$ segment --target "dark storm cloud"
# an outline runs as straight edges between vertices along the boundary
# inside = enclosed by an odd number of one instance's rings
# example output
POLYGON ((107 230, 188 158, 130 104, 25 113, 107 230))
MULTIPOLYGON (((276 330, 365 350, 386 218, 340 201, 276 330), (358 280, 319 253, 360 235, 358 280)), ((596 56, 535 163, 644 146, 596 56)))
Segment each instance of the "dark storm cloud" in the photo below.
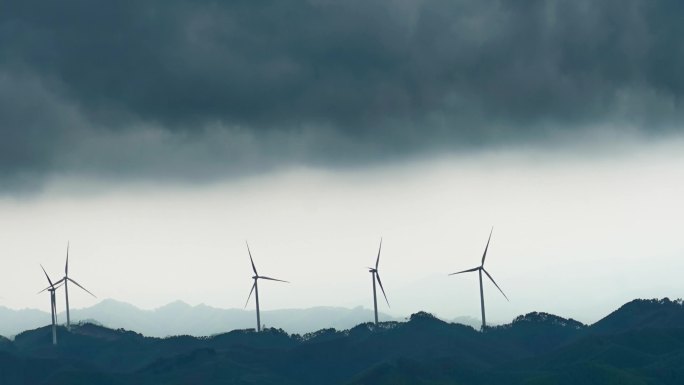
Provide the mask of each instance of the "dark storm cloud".
POLYGON ((344 163, 408 153, 535 140, 553 130, 571 132, 607 124, 635 127, 645 134, 673 132, 681 126, 684 85, 684 3, 680 1, 580 0, 548 1, 439 0, 255 1, 105 1, 67 0, 56 2, 19 0, 3 2, 0 14, 0 175, 5 181, 30 180, 56 173, 89 173, 135 177, 218 174, 245 167, 259 168, 282 162, 344 163))

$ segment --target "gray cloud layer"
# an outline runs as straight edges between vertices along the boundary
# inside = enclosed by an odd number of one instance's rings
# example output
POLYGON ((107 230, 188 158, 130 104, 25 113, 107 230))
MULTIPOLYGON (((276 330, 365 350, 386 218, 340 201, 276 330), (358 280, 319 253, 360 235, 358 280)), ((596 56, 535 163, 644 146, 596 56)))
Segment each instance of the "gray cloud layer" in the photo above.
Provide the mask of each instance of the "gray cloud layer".
POLYGON ((4 2, 0 16, 0 177, 4 185, 37 183, 51 174, 103 175, 107 177, 204 177, 267 168, 283 162, 350 163, 398 155, 534 140, 552 131, 573 132, 607 124, 636 128, 645 134, 681 131, 684 73, 684 3, 680 1, 607 0, 509 1, 480 0, 214 1, 160 0, 156 1, 12 0, 4 2))

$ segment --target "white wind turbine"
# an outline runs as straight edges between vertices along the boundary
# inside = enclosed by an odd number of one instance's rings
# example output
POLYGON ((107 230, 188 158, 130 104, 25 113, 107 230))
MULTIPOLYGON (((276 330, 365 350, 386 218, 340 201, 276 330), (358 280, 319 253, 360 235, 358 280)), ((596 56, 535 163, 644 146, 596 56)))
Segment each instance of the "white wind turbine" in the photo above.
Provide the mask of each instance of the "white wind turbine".
POLYGON ((493 228, 491 229, 487 244, 482 257, 481 265, 477 267, 473 268, 450 274, 448 275, 453 275, 470 272, 478 271, 479 275, 479 280, 480 294, 481 304, 482 326, 482 330, 484 330, 486 326, 485 307, 484 301, 482 272, 484 272, 488 278, 492 281, 497 288, 506 299, 508 302, 508 298, 498 285, 490 274, 485 270, 484 265, 485 260, 487 253, 488 247, 492 236, 493 228))
POLYGON ((68 276, 69 258, 69 244, 68 242, 66 256, 65 273, 64 277, 59 280, 55 284, 63 283, 64 287, 66 303, 67 325, 67 329, 70 330, 70 311, 69 302, 68 287, 68 283, 71 282, 91 295, 95 298, 98 298, 94 294, 89 291, 74 280, 68 276))
POLYGON ((254 281, 246 302, 245 307, 246 307, 253 291, 255 294, 256 305, 257 325, 257 331, 259 332, 261 331, 260 312, 259 300, 258 285, 258 280, 261 279, 289 283, 288 281, 273 278, 265 276, 260 276, 258 273, 252 258, 248 243, 246 241, 247 248, 254 274, 252 278, 254 281))
POLYGON ((377 305, 376 284, 376 279, 382 291, 384 297, 389 307, 390 306, 388 301, 380 278, 378 269, 379 265, 379 260, 381 251, 382 243, 382 237, 381 239, 377 257, 375 267, 368 267, 369 271, 372 275, 373 289, 374 313, 375 324, 378 325, 378 309, 377 305))
POLYGON ((54 285, 49 276, 41 264, 41 269, 42 269, 48 281, 49 286, 37 293, 39 294, 47 290, 50 294, 51 306, 52 333, 53 345, 57 345, 57 335, 56 328, 57 320, 56 301, 55 292, 61 285, 55 283, 54 285))

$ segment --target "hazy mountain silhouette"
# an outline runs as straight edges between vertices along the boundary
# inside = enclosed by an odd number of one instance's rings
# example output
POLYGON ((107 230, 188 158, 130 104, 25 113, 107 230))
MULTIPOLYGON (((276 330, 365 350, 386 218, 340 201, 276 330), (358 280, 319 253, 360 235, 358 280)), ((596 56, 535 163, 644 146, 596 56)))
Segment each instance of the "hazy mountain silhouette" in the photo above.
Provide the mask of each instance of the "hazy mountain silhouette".
POLYGON ((270 328, 261 333, 250 330, 237 330, 208 337, 181 336, 165 338, 151 338, 131 331, 110 329, 92 324, 76 325, 71 332, 59 327, 59 346, 52 346, 49 326, 19 333, 13 341, 0 338, 0 384, 189 384, 507 384, 682 384, 684 380, 684 324, 676 324, 681 312, 681 301, 666 300, 638 301, 630 302, 594 325, 588 326, 573 320, 545 313, 532 313, 518 317, 509 324, 487 328, 483 333, 464 325, 444 322, 427 313, 418 312, 405 322, 364 323, 343 331, 329 328, 306 334, 288 334, 282 330, 270 328))
MULTIPOLYGON (((88 321, 116 329, 120 328, 134 330, 147 336, 163 337, 173 335, 182 335, 205 336, 224 332, 228 330, 251 328, 255 327, 255 317, 254 310, 214 308, 206 305, 191 306, 181 301, 176 301, 153 310, 144 310, 127 303, 110 299, 106 299, 91 307, 71 310, 71 318, 73 322, 88 321)), ((306 309, 262 310, 262 322, 269 326, 274 326, 291 333, 305 333, 325 328, 347 329, 359 324, 373 319, 373 310, 360 307, 351 309, 336 307, 315 307, 306 309)), ((37 328, 47 324, 50 319, 50 313, 30 309, 17 311, 0 307, 0 335, 13 336, 22 331, 37 328)), ((380 313, 380 320, 395 320, 392 316, 380 313)), ((58 315, 59 322, 64 324, 66 317, 63 312, 58 315)))
MULTIPOLYGON (((467 316, 460 316, 450 320, 450 322, 455 323, 457 323, 465 325, 470 326, 476 329, 479 329, 481 325, 481 319, 473 317, 467 316)), ((488 318, 487 323, 490 325, 497 325, 494 323, 492 323, 488 318)))
POLYGON ((37 328, 45 325, 50 322, 50 313, 34 309, 13 310, 3 306, 0 306, 0 335, 8 336, 12 336, 22 331, 37 328))

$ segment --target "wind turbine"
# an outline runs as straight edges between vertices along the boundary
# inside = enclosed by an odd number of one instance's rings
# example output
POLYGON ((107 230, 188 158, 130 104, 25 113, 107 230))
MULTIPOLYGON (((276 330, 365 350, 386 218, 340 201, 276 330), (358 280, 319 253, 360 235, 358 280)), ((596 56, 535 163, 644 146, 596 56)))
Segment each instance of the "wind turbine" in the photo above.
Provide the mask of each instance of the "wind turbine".
POLYGON ((39 294, 47 290, 50 292, 51 306, 52 333, 52 337, 53 345, 57 345, 57 339, 56 326, 57 320, 56 303, 55 290, 61 286, 57 283, 53 284, 53 283, 45 270, 41 264, 41 267, 48 281, 49 286, 37 293, 39 294))
POLYGON ((273 278, 265 276, 259 276, 257 270, 253 261, 250 249, 248 244, 246 241, 247 248, 254 274, 253 278, 254 282, 247 299, 245 306, 246 307, 253 291, 255 294, 256 305, 257 325, 257 331, 259 332, 261 331, 260 312, 259 302, 258 285, 258 280, 261 279, 289 283, 288 281, 273 278))
POLYGON ((481 265, 477 267, 473 268, 450 274, 448 275, 453 275, 470 272, 478 271, 479 275, 479 280, 480 294, 481 304, 482 326, 482 330, 484 330, 486 326, 485 307, 484 301, 483 286, 482 273, 484 272, 488 278, 492 281, 497 288, 506 299, 508 302, 508 298, 498 285, 490 274, 485 270, 484 265, 487 252, 493 231, 493 227, 492 227, 482 258, 481 265))
POLYGON ((86 289, 74 280, 68 276, 69 254, 69 244, 68 242, 66 256, 65 273, 64 277, 59 280, 55 284, 63 283, 64 287, 66 302, 67 325, 67 329, 70 330, 70 312, 68 290, 68 283, 69 281, 76 285, 91 295, 95 298, 97 298, 95 295, 86 289))
POLYGON ((374 310, 375 324, 378 325, 378 310, 377 306, 376 285, 376 279, 382 291, 384 297, 389 307, 390 306, 388 301, 383 287, 381 281, 378 270, 379 260, 381 251, 382 243, 382 237, 381 239, 377 257, 376 261, 375 268, 371 267, 368 267, 369 271, 372 274, 373 290, 374 310))

